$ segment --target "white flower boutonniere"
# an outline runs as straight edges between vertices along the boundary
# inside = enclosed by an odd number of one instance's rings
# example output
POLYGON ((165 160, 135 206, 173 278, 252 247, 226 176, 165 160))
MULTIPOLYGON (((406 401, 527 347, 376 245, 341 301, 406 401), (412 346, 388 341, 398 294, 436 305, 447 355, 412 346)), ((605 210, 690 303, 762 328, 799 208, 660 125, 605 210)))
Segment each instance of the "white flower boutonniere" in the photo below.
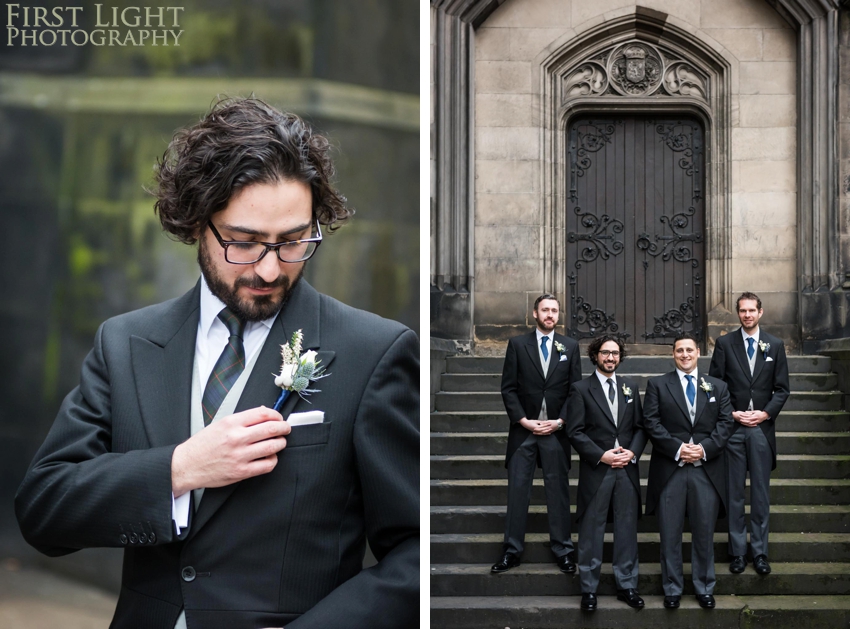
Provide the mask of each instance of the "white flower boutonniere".
POLYGON ((561 355, 565 354, 565 346, 561 343, 555 340, 554 345, 556 349, 561 355))
POLYGON ((303 335, 300 329, 293 333, 291 342, 281 345, 282 364, 280 374, 275 374, 275 385, 281 387, 283 391, 274 406, 274 410, 279 411, 285 401, 291 392, 296 392, 303 400, 312 393, 318 392, 321 390, 308 388, 310 381, 314 381, 329 375, 324 373, 325 369, 319 366, 321 361, 317 360, 315 350, 309 350, 301 354, 303 335))
POLYGON ((705 379, 701 377, 700 389, 706 393, 709 397, 714 388, 713 384, 704 380, 705 379))
POLYGON ((622 389, 623 393, 626 398, 631 398, 632 396, 632 390, 624 384, 623 383, 622 389))
POLYGON ((765 357, 766 357, 767 353, 770 348, 770 344, 764 342, 760 340, 758 343, 760 349, 765 357))

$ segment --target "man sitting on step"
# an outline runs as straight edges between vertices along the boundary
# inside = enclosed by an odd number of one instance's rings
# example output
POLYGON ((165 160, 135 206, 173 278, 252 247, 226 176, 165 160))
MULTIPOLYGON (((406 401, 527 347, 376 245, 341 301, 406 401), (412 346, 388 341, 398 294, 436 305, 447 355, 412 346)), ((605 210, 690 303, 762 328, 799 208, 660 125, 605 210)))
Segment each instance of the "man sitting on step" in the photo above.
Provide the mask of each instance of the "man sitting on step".
POLYGON ((508 473, 508 493, 505 535, 502 558, 490 569, 494 573, 504 572, 520 564, 535 468, 540 464, 543 469, 551 548, 561 572, 574 573, 576 568, 570 530, 570 500, 568 478, 570 463, 570 448, 564 425, 567 395, 571 385, 581 379, 579 347, 576 341, 554 332, 559 316, 559 302, 553 294, 543 294, 535 302, 532 313, 537 326, 533 332, 509 339, 503 369, 501 393, 510 423, 506 457, 508 473))
POLYGON ((745 488, 747 472, 750 476, 750 547, 756 572, 762 576, 771 572, 768 557, 769 509, 769 488, 771 471, 776 468, 776 449, 775 422, 790 393, 788 366, 783 340, 760 330, 759 321, 763 314, 762 303, 757 295, 746 291, 737 299, 736 306, 741 326, 738 330, 717 338, 709 372, 711 376, 722 379, 729 386, 735 423, 726 451, 728 492, 730 573, 742 573, 746 567, 747 531, 745 519, 745 488))
POLYGON ((587 354, 596 368, 593 374, 572 386, 567 404, 567 432, 572 445, 580 455, 579 479, 576 518, 579 525, 578 566, 582 589, 581 610, 594 611, 597 606, 596 590, 600 579, 605 529, 609 511, 613 512, 613 569, 618 598, 637 610, 645 606, 637 590, 638 566, 637 522, 641 511, 641 496, 638 460, 647 442, 647 437, 642 427, 641 401, 637 384, 616 374, 617 368, 626 355, 625 348, 621 340, 605 335, 592 340, 587 354))

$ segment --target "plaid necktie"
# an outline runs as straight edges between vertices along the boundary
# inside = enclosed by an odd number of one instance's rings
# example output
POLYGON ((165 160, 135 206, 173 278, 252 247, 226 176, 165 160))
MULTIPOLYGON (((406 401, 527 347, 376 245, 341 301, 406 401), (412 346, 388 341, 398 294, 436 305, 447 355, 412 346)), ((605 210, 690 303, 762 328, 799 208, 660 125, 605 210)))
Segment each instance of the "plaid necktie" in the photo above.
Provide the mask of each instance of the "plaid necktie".
POLYGON ((230 333, 229 339, 215 365, 207 383, 202 399, 203 417, 205 426, 210 424, 227 394, 241 374, 245 367, 245 355, 242 336, 244 332, 245 322, 239 319, 226 308, 219 313, 218 318, 226 325, 230 333))

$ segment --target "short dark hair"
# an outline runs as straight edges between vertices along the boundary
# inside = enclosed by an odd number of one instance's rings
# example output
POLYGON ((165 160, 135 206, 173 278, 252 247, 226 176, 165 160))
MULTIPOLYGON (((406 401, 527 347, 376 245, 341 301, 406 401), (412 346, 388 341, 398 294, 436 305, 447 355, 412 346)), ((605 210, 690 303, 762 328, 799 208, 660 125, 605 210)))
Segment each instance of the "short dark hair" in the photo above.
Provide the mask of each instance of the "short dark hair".
POLYGON ((627 353, 624 344, 620 338, 615 337, 608 335, 602 335, 602 336, 594 338, 588 347, 587 354, 593 365, 597 365, 597 357, 602 345, 610 341, 616 342, 619 348, 621 364, 626 357, 627 353))
POLYGON ((680 331, 674 339, 673 347, 675 351, 676 344, 680 341, 685 340, 692 340, 697 348, 699 348, 699 342, 696 336, 692 332, 684 331, 680 331))
POLYGON ((557 302, 560 311, 560 303, 558 299, 555 295, 548 293, 544 293, 538 297, 534 303, 533 311, 537 311, 539 303, 544 300, 553 300, 557 302))
POLYGON ((745 300, 753 300, 757 302, 757 309, 760 310, 762 309, 762 303, 759 297, 755 293, 749 292, 743 292, 738 298, 736 302, 736 313, 740 308, 740 301, 745 300))
POLYGON ((355 212, 346 206, 346 200, 332 185, 334 170, 330 155, 330 144, 326 138, 316 133, 297 115, 281 112, 257 98, 226 99, 218 101, 198 123, 188 128, 177 131, 155 168, 156 200, 154 207, 165 231, 186 244, 193 244, 213 215, 225 208, 233 197, 248 185, 295 181, 310 185, 314 218, 333 231, 355 212))

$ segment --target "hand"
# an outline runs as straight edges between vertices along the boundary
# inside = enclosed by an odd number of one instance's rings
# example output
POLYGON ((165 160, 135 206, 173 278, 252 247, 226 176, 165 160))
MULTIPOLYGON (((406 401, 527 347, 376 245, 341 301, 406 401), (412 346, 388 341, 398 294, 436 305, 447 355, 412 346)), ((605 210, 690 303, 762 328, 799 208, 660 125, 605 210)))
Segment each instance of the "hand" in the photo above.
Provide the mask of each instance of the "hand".
POLYGON ((539 427, 540 422, 536 420, 530 420, 526 418, 519 419, 519 424, 531 432, 535 432, 539 427))
POLYGON ((543 421, 537 421, 538 427, 533 431, 535 435, 548 435, 558 430, 558 420, 545 420, 543 421))
POLYGON ((751 411, 751 426, 756 426, 769 418, 769 416, 766 412, 762 411, 751 411))
POLYGON ((680 460, 686 463, 693 463, 702 460, 704 452, 702 447, 697 444, 684 444, 680 454, 680 460))
POLYGON ((175 448, 171 461, 172 479, 172 492, 176 498, 192 489, 219 487, 229 485, 245 479, 271 472, 277 464, 277 453, 286 447, 285 437, 292 429, 277 411, 262 406, 225 417, 209 425, 175 448))
POLYGON ((625 467, 631 460, 635 456, 631 452, 620 447, 609 450, 605 452, 600 460, 601 462, 614 468, 618 468, 625 467))
POLYGON ((750 411, 733 411, 732 416, 735 421, 744 425, 749 425, 749 421, 750 411))

